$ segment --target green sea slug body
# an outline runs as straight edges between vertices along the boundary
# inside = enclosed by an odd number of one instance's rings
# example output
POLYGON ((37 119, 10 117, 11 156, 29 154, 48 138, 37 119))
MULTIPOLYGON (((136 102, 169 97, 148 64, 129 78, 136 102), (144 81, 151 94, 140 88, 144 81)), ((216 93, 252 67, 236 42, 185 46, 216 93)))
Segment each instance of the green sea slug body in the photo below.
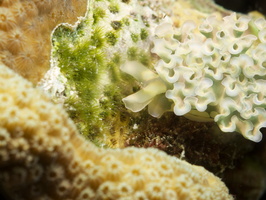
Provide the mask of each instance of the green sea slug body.
POLYGON ((155 64, 154 68, 156 72, 150 70, 139 64, 135 65, 135 69, 138 68, 138 72, 130 70, 132 63, 125 64, 120 68, 124 71, 132 75, 140 81, 139 74, 151 74, 144 80, 144 87, 140 91, 125 98, 123 100, 127 108, 136 112, 148 105, 149 113, 155 117, 159 117, 166 111, 172 110, 178 116, 184 115, 192 120, 205 121, 210 121, 214 120, 219 126, 222 131, 227 132, 237 131, 250 140, 258 142, 262 139, 262 135, 259 128, 266 127, 266 94, 265 90, 266 80, 266 70, 265 66, 266 50, 266 21, 262 19, 253 20, 246 16, 237 17, 235 13, 227 16, 221 20, 214 16, 207 17, 198 27, 193 21, 188 21, 179 28, 174 28, 170 22, 163 23, 156 28, 155 32, 156 36, 153 40, 154 46, 151 51, 159 56, 160 60, 155 64))

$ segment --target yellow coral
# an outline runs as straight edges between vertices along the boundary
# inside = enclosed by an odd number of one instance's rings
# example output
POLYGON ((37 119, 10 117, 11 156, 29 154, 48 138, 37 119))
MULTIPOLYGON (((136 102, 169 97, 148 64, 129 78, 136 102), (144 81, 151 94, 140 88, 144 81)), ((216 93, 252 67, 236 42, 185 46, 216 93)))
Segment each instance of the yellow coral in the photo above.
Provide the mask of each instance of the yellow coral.
POLYGON ((32 88, 32 84, 27 81, 2 64, 0 64, 0 108, 1 112, 0 119, 0 183, 6 194, 12 199, 69 199, 74 200, 107 199, 114 200, 130 199, 134 200, 147 199, 153 200, 192 199, 207 199, 222 200, 232 199, 223 183, 215 176, 201 167, 191 165, 186 162, 170 156, 156 149, 142 149, 132 148, 108 150, 98 148, 78 134, 74 125, 60 105, 55 105, 51 103, 49 98, 44 95, 37 89, 32 88))
POLYGON ((76 21, 76 17, 84 14, 86 10, 86 6, 87 0, 78 0, 80 1, 68 0, 64 1, 58 0, 29 0, 25 1, 21 0, 2 0, 0 3, 0 61, 4 62, 7 66, 11 68, 21 75, 34 83, 36 83, 42 78, 44 74, 49 68, 50 40, 49 40, 51 32, 58 23, 65 22, 73 23, 76 21), (9 51, 9 58, 4 58, 8 53, 5 51, 9 51))

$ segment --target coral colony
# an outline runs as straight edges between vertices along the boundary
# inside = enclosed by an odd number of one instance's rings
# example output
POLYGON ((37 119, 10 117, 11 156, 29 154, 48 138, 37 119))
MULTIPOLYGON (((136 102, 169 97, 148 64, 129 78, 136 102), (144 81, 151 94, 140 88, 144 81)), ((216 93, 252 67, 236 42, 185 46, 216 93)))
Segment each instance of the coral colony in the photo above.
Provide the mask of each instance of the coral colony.
POLYGON ((44 74, 49 68, 49 61, 51 45, 50 44, 50 36, 52 31, 58 23, 66 22, 73 23, 76 21, 76 15, 81 14, 85 12, 86 6, 81 6, 82 2, 86 2, 86 0, 72 1, 71 0, 67 1, 56 0, 52 1, 38 0, 33 1, 7 0, 0 0, 0 60, 8 66, 24 77, 33 82, 36 83, 42 78, 44 74))
POLYGON ((264 88, 266 84, 266 70, 265 66, 266 48, 266 21, 261 18, 254 21, 250 18, 246 16, 238 17, 234 13, 229 16, 225 17, 221 20, 213 16, 208 17, 198 26, 192 21, 188 21, 179 28, 175 28, 169 23, 163 23, 157 27, 155 33, 156 35, 153 41, 154 47, 151 51, 156 54, 161 58, 154 66, 155 72, 146 68, 143 64, 129 62, 122 66, 121 70, 130 74, 140 81, 144 83, 144 87, 139 91, 123 99, 126 107, 135 112, 140 111, 147 105, 150 114, 158 118, 166 111, 172 110, 178 116, 184 115, 190 119, 200 121, 210 121, 214 120, 223 132, 231 132, 236 131, 242 134, 247 139, 257 142, 261 141, 262 135, 259 128, 266 127, 266 93, 264 88))
POLYGON ((89 200, 97 199, 124 200, 128 199, 141 200, 145 199, 154 200, 195 199, 204 200, 208 199, 219 200, 227 200, 234 199, 228 194, 228 190, 220 179, 201 167, 192 165, 175 157, 171 157, 160 151, 155 149, 128 148, 124 149, 101 149, 83 138, 78 132, 75 126, 61 106, 52 104, 49 98, 41 93, 39 89, 34 89, 30 83, 2 64, 0 68, 0 107, 1 111, 0 120, 0 181, 1 189, 12 199, 47 199, 56 200, 60 199, 89 200))

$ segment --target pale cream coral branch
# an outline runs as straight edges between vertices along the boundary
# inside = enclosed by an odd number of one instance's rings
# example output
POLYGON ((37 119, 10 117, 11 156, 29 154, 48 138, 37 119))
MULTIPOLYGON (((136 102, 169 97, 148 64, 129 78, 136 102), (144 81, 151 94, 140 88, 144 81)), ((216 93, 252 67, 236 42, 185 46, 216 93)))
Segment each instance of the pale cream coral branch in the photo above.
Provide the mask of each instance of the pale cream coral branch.
POLYGON ((34 89, 30 83, 2 64, 0 68, 0 169, 0 184, 6 194, 12 199, 51 199, 55 200, 64 199, 78 200, 109 199, 128 199, 132 200, 149 199, 159 200, 190 199, 206 199, 223 200, 232 199, 225 185, 215 176, 201 167, 191 165, 186 162, 167 155, 159 150, 130 148, 110 150, 102 149, 96 147, 81 136, 61 106, 52 104, 49 98, 44 95, 38 89, 34 89))

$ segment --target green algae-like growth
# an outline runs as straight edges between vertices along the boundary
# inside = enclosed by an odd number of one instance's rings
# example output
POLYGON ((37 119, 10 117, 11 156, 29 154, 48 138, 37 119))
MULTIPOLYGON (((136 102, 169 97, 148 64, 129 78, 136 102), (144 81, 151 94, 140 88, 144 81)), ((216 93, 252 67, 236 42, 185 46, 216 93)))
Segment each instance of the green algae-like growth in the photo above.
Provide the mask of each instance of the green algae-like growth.
POLYGON ((66 78, 65 89, 63 93, 59 97, 64 99, 64 104, 67 109, 70 116, 75 122, 83 135, 98 145, 106 145, 112 147, 123 147, 123 133, 128 132, 129 124, 133 124, 135 120, 123 104, 122 98, 136 90, 140 87, 132 77, 120 71, 120 66, 127 61, 137 60, 149 68, 151 66, 151 62, 149 30, 146 25, 148 16, 143 17, 145 12, 141 12, 141 7, 132 1, 90 1, 86 15, 74 26, 67 24, 62 24, 57 27, 53 33, 52 41, 53 47, 52 54, 52 58, 59 68, 62 75, 66 78), (139 6, 137 10, 135 6, 139 6), (145 22, 141 19, 145 18, 145 22), (134 13, 129 11, 134 10, 134 13))

